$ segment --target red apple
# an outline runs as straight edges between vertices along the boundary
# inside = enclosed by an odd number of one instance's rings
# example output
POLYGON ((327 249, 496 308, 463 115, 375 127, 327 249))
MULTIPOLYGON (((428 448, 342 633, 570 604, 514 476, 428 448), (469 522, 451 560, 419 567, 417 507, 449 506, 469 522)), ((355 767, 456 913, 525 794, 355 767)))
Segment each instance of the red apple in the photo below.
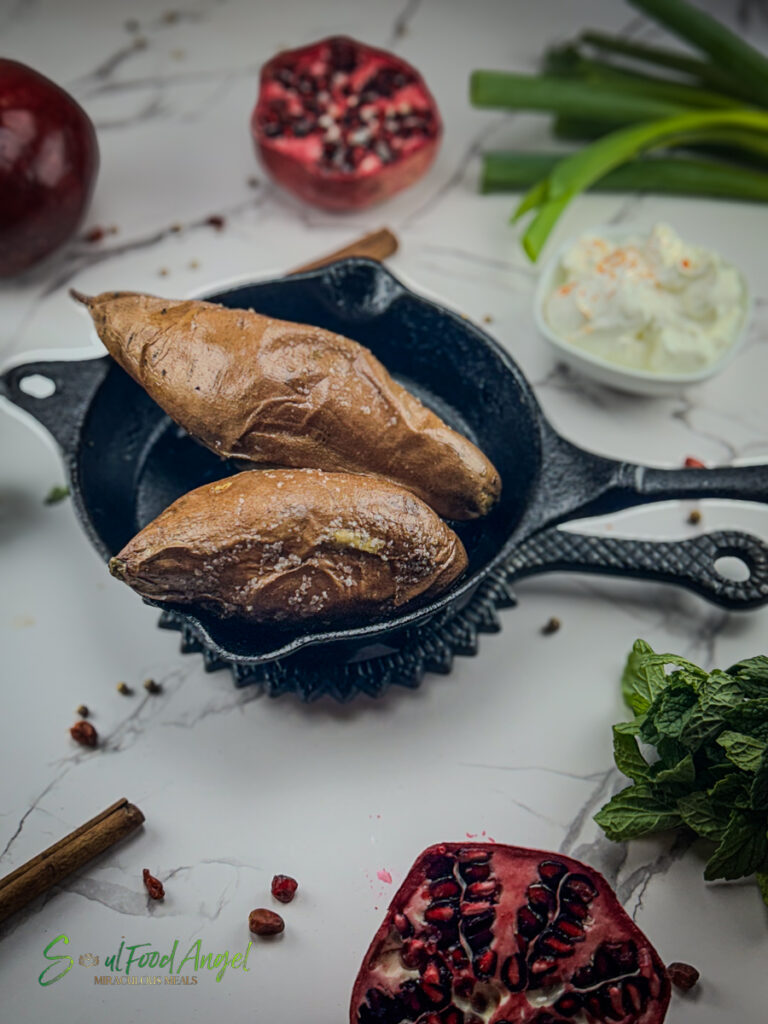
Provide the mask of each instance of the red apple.
POLYGON ((99 152, 94 128, 86 113, 64 90, 31 68, 12 60, 0 59, 0 277, 12 276, 42 259, 57 248, 78 229, 90 201, 99 165, 99 152))

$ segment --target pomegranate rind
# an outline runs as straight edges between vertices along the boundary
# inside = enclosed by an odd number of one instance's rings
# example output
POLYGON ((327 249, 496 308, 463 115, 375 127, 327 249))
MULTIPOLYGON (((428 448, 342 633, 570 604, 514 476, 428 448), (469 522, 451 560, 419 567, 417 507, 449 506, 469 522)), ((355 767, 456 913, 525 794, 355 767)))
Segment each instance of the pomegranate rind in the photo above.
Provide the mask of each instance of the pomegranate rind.
MULTIPOLYGON (((261 68, 259 96, 251 117, 251 130, 257 152, 264 166, 277 183, 310 204, 327 210, 340 212, 363 209, 383 201, 418 181, 433 163, 441 141, 443 128, 437 105, 418 70, 397 56, 346 37, 329 37, 309 46, 280 52, 261 68), (377 70, 386 69, 402 73, 409 81, 392 95, 392 106, 412 105, 417 113, 428 113, 431 118, 430 136, 415 133, 393 150, 397 158, 386 164, 373 153, 368 153, 354 170, 323 166, 319 161, 323 143, 317 130, 299 138, 287 135, 271 138, 265 134, 263 120, 271 101, 289 96, 275 79, 276 70, 301 62, 301 67, 320 67, 328 58, 331 46, 340 44, 352 47, 360 59, 356 69, 349 73, 353 95, 377 70)), ((300 102, 296 97, 289 102, 300 102)))
POLYGON ((63 245, 79 229, 91 202, 99 167, 99 149, 95 129, 88 115, 72 96, 55 83, 32 68, 11 59, 0 58, 0 259, 0 278, 12 277, 40 262, 63 245))
POLYGON ((666 1016, 671 991, 668 973, 658 953, 624 910, 602 874, 572 858, 556 853, 497 844, 441 843, 422 851, 392 900, 385 917, 365 955, 352 992, 349 1024, 398 1024, 405 1020, 426 1024, 480 1020, 485 1024, 568 1024, 569 1019, 590 1024, 661 1024, 666 1016), (569 954, 553 958, 554 968, 538 983, 515 989, 517 960, 530 963, 534 946, 544 934, 527 941, 517 922, 518 911, 555 898, 548 921, 561 914, 568 896, 580 891, 586 902, 585 937, 573 943, 569 954), (479 874, 483 861, 490 866, 487 879, 478 883, 474 895, 490 891, 490 879, 498 883, 497 896, 489 898, 495 914, 491 947, 477 954, 467 947, 465 925, 469 884, 461 872, 479 874), (453 925, 430 925, 424 915, 428 910, 435 921, 448 917, 452 901, 445 898, 453 878, 463 891, 452 900, 462 921, 462 938, 458 947, 474 957, 474 965, 451 967, 462 953, 435 940, 437 929, 453 925), (401 993, 403 984, 417 985, 435 1004, 410 1016, 392 1015, 390 998, 401 993), (616 951, 619 958, 634 949, 636 964, 632 967, 612 968, 602 975, 595 974, 607 951, 616 951), (450 993, 441 995, 435 980, 450 968, 450 993), (470 1002, 478 990, 489 1002, 482 1012, 470 1002), (372 989, 379 991, 379 1008, 371 1012, 369 996, 372 989), (435 874, 445 874, 439 864, 451 862, 450 874, 435 882, 435 874), (574 1011, 567 1001, 572 997, 583 1004, 574 1011), (595 993, 592 1006, 582 1005, 595 993), (410 966, 402 963, 404 950, 410 966), (603 999, 602 1010, 594 1004, 603 999))

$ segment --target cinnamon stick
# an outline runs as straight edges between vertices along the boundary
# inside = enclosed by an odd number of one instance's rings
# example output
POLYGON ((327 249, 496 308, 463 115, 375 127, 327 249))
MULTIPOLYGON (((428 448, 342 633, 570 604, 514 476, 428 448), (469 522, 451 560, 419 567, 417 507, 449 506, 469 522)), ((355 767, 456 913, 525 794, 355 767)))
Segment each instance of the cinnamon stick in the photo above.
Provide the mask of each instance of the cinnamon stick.
POLYGON ((397 251, 399 243, 395 235, 387 228, 383 228, 360 237, 349 244, 325 256, 295 268, 291 273, 298 273, 318 268, 344 258, 353 257, 365 257, 381 261, 397 251))
POLYGON ((122 798, 53 845, 0 880, 0 922, 57 884, 64 878, 140 827, 145 818, 139 808, 122 798))

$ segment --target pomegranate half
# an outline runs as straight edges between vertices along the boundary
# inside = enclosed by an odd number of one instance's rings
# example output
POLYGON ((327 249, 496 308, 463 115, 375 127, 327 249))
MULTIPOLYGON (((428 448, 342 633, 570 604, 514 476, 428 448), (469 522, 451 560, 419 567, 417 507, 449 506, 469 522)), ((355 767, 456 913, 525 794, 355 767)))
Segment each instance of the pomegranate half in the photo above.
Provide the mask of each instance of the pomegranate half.
POLYGON ((262 67, 258 100, 252 116, 251 127, 256 147, 263 163, 278 183, 314 206, 340 211, 361 209, 381 201, 414 183, 423 175, 435 157, 443 129, 437 106, 418 71, 395 55, 337 35, 302 48, 281 52, 262 67))
POLYGON ((428 848, 419 857, 395 897, 363 961, 352 994, 350 1024, 534 1024, 662 1024, 671 994, 666 968, 649 942, 623 909, 605 879, 586 865, 563 855, 494 844, 442 844, 428 848))

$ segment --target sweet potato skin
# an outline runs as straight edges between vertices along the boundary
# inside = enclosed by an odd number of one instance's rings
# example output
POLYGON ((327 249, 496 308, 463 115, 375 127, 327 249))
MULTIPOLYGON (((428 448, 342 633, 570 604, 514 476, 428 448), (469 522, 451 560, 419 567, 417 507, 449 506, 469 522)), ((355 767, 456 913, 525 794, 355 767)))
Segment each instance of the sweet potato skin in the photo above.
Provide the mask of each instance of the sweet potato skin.
POLYGON ((433 597, 443 591, 466 569, 467 557, 460 539, 428 506, 410 492, 387 481, 354 474, 285 469, 246 471, 198 488, 181 497, 142 530, 110 562, 110 571, 146 598, 207 608, 220 616, 234 616, 256 622, 324 622, 364 621, 399 608, 418 597, 433 597))
POLYGON ((344 336, 316 327, 288 322, 195 300, 176 301, 130 292, 106 292, 91 298, 74 294, 88 306, 99 336, 112 356, 178 424, 218 454, 264 464, 374 474, 406 486, 443 516, 461 521, 486 514, 498 498, 502 483, 493 465, 473 443, 452 429, 391 377, 369 350, 344 336))

